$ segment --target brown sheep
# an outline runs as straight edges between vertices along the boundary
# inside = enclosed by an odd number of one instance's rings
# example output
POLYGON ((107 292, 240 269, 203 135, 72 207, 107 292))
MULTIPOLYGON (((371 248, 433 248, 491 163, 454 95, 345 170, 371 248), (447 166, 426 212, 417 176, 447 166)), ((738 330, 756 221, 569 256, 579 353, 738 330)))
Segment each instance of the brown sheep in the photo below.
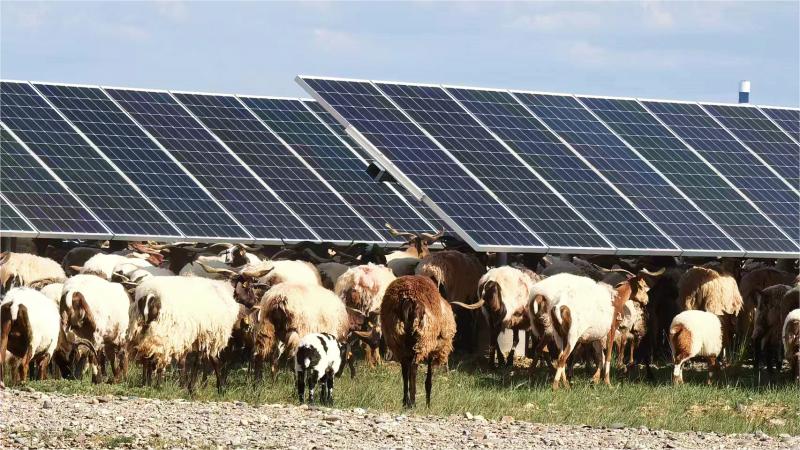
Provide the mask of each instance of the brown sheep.
POLYGON ((771 286, 780 285, 791 285, 796 275, 771 267, 759 267, 743 275, 739 283, 739 289, 743 302, 743 308, 742 312, 739 316, 737 330, 745 333, 750 330, 753 325, 753 314, 757 301, 757 294, 761 291, 771 286))
MULTIPOLYGON (((432 279, 437 286, 441 295, 451 303, 456 302, 471 304, 477 300, 479 281, 486 270, 483 264, 473 255, 451 250, 444 250, 430 255, 422 260, 417 267, 416 274, 432 279)), ((483 322, 477 320, 476 314, 469 310, 456 310, 456 318, 459 330, 455 345, 459 350, 478 351, 478 342, 488 342, 488 338, 478 339, 482 332, 478 328, 483 322)))
POLYGON ((432 384, 432 370, 434 365, 446 364, 453 347, 453 340, 456 330, 456 324, 450 304, 440 295, 434 283, 429 278, 421 276, 403 276, 392 282, 387 289, 381 307, 380 320, 387 346, 401 363, 403 380, 403 407, 413 407, 415 403, 417 366, 421 363, 428 363, 425 385, 426 393, 426 405, 430 407, 430 399, 432 384))
POLYGON ((782 326, 786 316, 782 313, 784 297, 791 287, 783 284, 769 287, 755 293, 756 302, 754 325, 752 336, 754 363, 754 370, 758 373, 760 368, 761 356, 765 354, 768 373, 772 374, 775 364, 779 359, 782 326))

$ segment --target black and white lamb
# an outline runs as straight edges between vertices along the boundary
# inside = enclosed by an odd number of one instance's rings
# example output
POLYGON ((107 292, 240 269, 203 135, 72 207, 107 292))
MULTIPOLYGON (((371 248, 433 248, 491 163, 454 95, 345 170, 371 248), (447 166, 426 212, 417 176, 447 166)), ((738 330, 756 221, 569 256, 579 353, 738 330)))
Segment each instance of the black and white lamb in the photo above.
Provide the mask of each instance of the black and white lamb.
POLYGON ((332 396, 334 381, 334 376, 340 376, 344 368, 347 355, 347 347, 345 343, 338 342, 335 336, 327 333, 313 333, 305 336, 301 339, 295 358, 295 370, 298 396, 300 403, 304 403, 304 393, 307 382, 309 391, 308 402, 313 405, 315 385, 319 382, 322 390, 321 403, 332 404, 333 400, 332 396))

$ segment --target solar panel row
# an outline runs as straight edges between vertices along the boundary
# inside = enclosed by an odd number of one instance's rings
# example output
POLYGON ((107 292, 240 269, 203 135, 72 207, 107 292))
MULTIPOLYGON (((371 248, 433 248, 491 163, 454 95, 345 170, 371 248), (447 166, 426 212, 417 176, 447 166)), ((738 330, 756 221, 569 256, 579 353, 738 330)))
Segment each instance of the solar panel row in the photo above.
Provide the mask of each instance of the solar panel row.
MULTIPOLYGON (((586 252, 597 251, 610 244, 615 252, 645 248, 652 253, 678 248, 686 254, 772 255, 795 256, 798 251, 799 196, 788 179, 783 179, 780 169, 770 166, 769 153, 788 152, 789 138, 761 114, 761 128, 772 124, 774 135, 768 140, 762 136, 743 138, 726 128, 724 122, 699 105, 523 92, 298 76, 298 82, 359 139, 374 158, 387 161, 390 172, 411 191, 420 191, 463 231, 470 218, 454 208, 473 203, 476 217, 491 217, 499 205, 509 211, 505 218, 515 219, 548 248, 578 248, 586 252), (457 196, 448 189, 453 185, 462 189, 457 196), (472 201, 479 192, 482 202, 472 201)), ((499 230, 518 230, 512 222, 487 230, 475 225, 468 234, 490 236, 499 230)), ((757 126, 746 123, 738 125, 739 130, 757 126)))
MULTIPOLYGON (((276 242, 306 240, 398 242, 386 232, 382 220, 402 229, 430 232, 434 229, 393 189, 371 183, 364 165, 327 125, 298 99, 288 103, 302 115, 294 145, 299 147, 304 139, 311 144, 300 153, 272 131, 265 122, 235 97, 224 95, 174 94, 167 92, 3 81, 1 118, 9 124, 2 137, 3 166, 2 193, 10 199, 2 211, 10 218, 1 225, 4 234, 25 232, 12 227, 11 218, 21 214, 34 224, 33 232, 43 237, 67 236, 170 239, 186 238, 191 240, 276 242), (361 167, 337 160, 344 152, 351 155, 361 167), (330 164, 350 164, 348 172, 330 164), (349 186, 345 193, 332 186, 349 186), (303 128, 310 135, 300 136, 303 128)), ((260 111, 265 114, 278 105, 270 103, 260 111)))

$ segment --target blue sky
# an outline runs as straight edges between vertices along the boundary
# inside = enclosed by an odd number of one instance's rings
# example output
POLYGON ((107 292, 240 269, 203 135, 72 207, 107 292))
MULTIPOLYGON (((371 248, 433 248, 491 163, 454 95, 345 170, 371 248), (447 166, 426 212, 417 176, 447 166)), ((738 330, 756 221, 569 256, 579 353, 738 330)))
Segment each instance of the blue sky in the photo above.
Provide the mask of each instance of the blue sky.
POLYGON ((449 3, 420 1, 405 3, 244 3, 222 2, 205 3, 173 2, 135 3, 48 3, 3 1, 0 5, 0 75, 4 78, 185 90, 291 96, 306 96, 292 79, 298 74, 455 84, 591 94, 736 102, 739 79, 750 79, 753 84, 753 103, 796 106, 800 101, 800 2, 752 2, 496 3, 449 3))

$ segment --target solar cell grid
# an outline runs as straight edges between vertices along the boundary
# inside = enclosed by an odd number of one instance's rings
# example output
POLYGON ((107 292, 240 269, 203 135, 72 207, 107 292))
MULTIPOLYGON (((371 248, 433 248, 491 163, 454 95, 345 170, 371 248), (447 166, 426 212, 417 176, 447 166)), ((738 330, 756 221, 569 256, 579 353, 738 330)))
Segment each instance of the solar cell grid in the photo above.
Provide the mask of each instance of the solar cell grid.
POLYGON ((45 234, 80 234, 84 235, 95 234, 109 236, 110 234, 79 202, 5 129, 0 129, 0 192, 40 231, 45 234))
POLYGON ((318 240, 317 236, 274 196, 229 152, 167 92, 143 91, 116 89, 105 90, 174 156, 257 240, 265 241, 294 240, 318 240))
POLYGON ((678 246, 686 251, 740 252, 739 248, 712 222, 704 216, 672 186, 610 131, 577 101, 571 96, 514 92, 514 96, 610 181, 633 202, 635 206, 661 228, 678 246))
POLYGON ((331 130, 299 100, 246 97, 240 97, 242 101, 266 123, 272 131, 282 138, 366 219, 374 229, 380 230, 384 238, 391 241, 398 241, 398 238, 391 236, 383 225, 388 222, 398 229, 420 232, 430 232, 430 226, 397 194, 383 184, 374 182, 366 171, 366 162, 361 159, 331 130))
POLYGON ((774 123, 760 111, 754 107, 706 104, 702 107, 711 114, 741 141, 762 158, 787 181, 796 188, 800 186, 800 149, 796 143, 774 123))
POLYGON ((233 96, 178 93, 176 97, 202 122, 266 182, 323 240, 344 241, 382 241, 379 235, 323 182, 248 110, 233 96))
POLYGON ((99 88, 36 84, 37 88, 110 159, 119 167, 188 238, 243 239, 250 238, 223 209, 219 206, 163 151, 99 88))
POLYGON ((3 236, 16 235, 30 235, 35 236, 38 234, 22 216, 0 195, 0 232, 3 236))
POLYGON ((483 248, 498 247, 520 247, 544 249, 544 245, 513 217, 478 183, 467 174, 414 124, 373 86, 370 82, 300 78, 307 87, 341 115, 381 152, 440 208, 463 233, 463 238, 473 241, 475 245, 483 248))
POLYGON ((800 241, 800 225, 797 220, 800 215, 800 196, 792 190, 760 161, 732 135, 715 121, 698 104, 663 102, 643 102, 648 108, 680 137, 708 161, 728 180, 756 204, 759 209, 789 235, 800 241))
POLYGON ((795 142, 800 142, 800 110, 796 109, 765 107, 758 107, 761 111, 775 122, 795 140, 795 142))
POLYGON ((670 249, 677 252, 677 248, 605 181, 577 156, 537 119, 533 116, 507 92, 458 88, 447 88, 456 98, 486 126, 496 134, 557 190, 616 247, 627 249, 670 249))
POLYGON ((579 97, 581 101, 594 111, 598 116, 686 194, 750 254, 771 254, 797 251, 797 245, 780 234, 778 229, 774 226, 677 138, 641 105, 636 100, 579 97))
POLYGON ((578 247, 610 248, 609 244, 526 167, 439 87, 378 83, 378 87, 438 141, 460 162, 480 180, 550 247, 574 248, 578 247))
MULTIPOLYGON (((369 161, 373 159, 344 129, 338 121, 316 101, 309 100, 304 102, 306 106, 310 109, 354 151, 364 160, 369 161)), ((400 195, 411 205, 431 224, 438 230, 444 230, 447 232, 452 232, 443 220, 437 216, 435 212, 424 203, 419 201, 399 183, 392 184, 388 183, 383 183, 390 189, 396 192, 400 195)))
POLYGON ((2 82, 0 86, 0 99, 3 121, 38 157, 42 159, 115 235, 122 237, 146 236, 172 238, 181 236, 179 232, 100 155, 45 100, 27 83, 2 82))

